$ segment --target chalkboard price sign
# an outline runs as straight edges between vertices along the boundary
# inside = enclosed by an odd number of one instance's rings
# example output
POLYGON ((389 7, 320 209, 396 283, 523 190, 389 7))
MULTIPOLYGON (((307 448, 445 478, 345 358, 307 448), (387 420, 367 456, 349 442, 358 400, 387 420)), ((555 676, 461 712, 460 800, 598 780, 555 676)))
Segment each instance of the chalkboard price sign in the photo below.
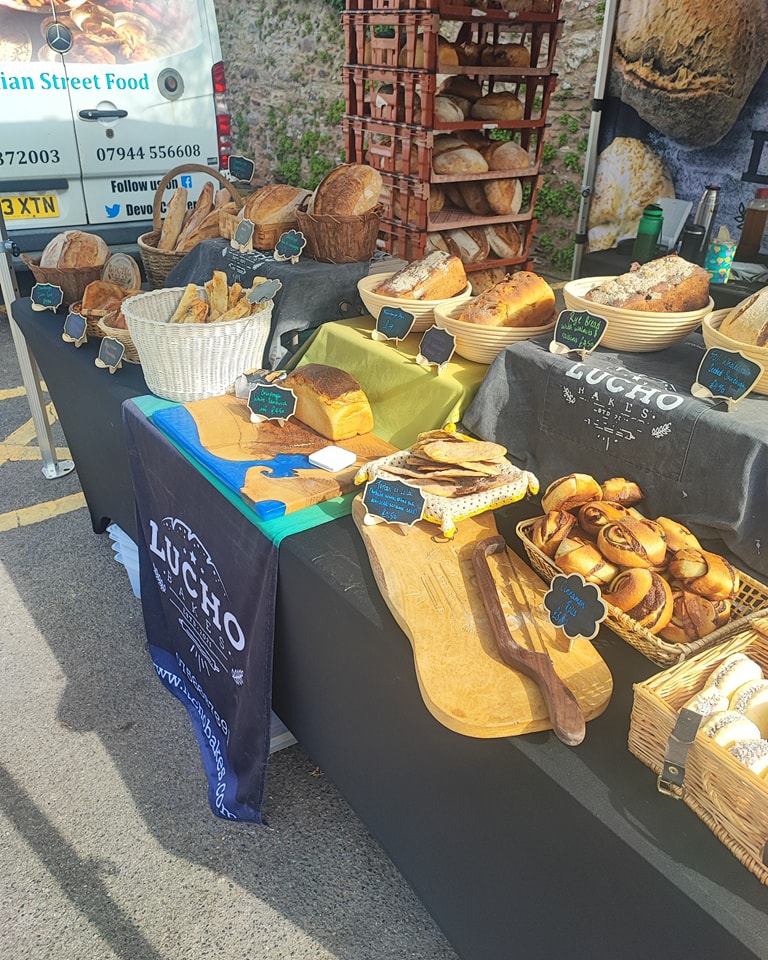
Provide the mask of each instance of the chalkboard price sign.
POLYGON ((238 223, 231 241, 230 245, 242 253, 251 251, 253 246, 252 242, 255 225, 253 221, 247 218, 243 218, 238 223))
POLYGON ((402 340, 410 333, 415 321, 415 315, 399 307, 383 306, 376 321, 375 329, 383 339, 402 340))
POLYGON ((253 304, 263 303, 274 298, 282 287, 282 283, 278 278, 273 278, 257 285, 247 293, 247 300, 253 304))
POLYGON ((273 384, 262 383, 257 385, 251 390, 248 402, 252 421, 269 420, 285 421, 295 414, 297 400, 293 390, 273 384))
POLYGON ((556 627, 560 627, 571 640, 580 636, 590 640, 595 637, 599 629, 599 625, 607 616, 607 608, 597 586, 584 580, 581 574, 576 573, 568 576, 558 574, 552 580, 550 590, 545 594, 544 604, 549 614, 550 622, 556 627))
POLYGON ((452 334, 434 325, 425 332, 420 342, 417 362, 423 365, 435 364, 441 369, 451 358, 455 350, 456 341, 452 334))
POLYGON ((751 391, 764 372, 762 365, 746 357, 739 351, 733 351, 715 347, 707 350, 697 372, 696 379, 691 391, 695 396, 706 398, 726 399, 730 402, 740 400, 751 391))
POLYGON ((83 343, 87 341, 87 323, 86 319, 82 314, 75 312, 69 312, 64 323, 62 337, 63 341, 74 343, 76 347, 80 347, 83 343))
POLYGON ((255 164, 253 160, 239 155, 230 155, 228 163, 229 174, 236 180, 251 182, 255 169, 255 164))
POLYGON ((585 311, 564 310, 558 316, 550 345, 550 353, 563 353, 574 351, 585 353, 590 352, 597 347, 604 335, 607 328, 607 322, 604 318, 585 311))
POLYGON ((409 486, 401 481, 379 478, 366 484, 362 497, 362 501, 369 515, 379 518, 385 522, 412 525, 422 518, 425 505, 424 497, 418 488, 409 486))
POLYGON ((46 283, 35 283, 31 290, 30 295, 31 305, 32 309, 40 311, 49 309, 55 312, 63 301, 63 290, 60 286, 46 283))
POLYGON ((108 337, 104 337, 101 342, 98 355, 94 362, 97 367, 109 369, 110 374, 114 374, 116 370, 120 368, 125 351, 125 347, 121 342, 114 338, 108 337))
POLYGON ((306 246, 307 240, 303 233, 292 229, 283 233, 278 240, 274 250, 273 256, 276 261, 289 261, 294 264, 299 262, 301 254, 306 246))

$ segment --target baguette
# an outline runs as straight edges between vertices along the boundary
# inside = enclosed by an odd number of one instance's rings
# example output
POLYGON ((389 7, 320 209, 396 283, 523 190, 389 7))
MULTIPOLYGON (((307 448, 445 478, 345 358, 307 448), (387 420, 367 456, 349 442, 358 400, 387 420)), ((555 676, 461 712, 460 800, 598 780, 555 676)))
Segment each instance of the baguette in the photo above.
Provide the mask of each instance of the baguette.
POLYGON ((183 242, 202 222, 213 207, 213 185, 211 181, 207 181, 204 185, 201 191, 195 206, 191 214, 183 226, 177 239, 176 246, 183 242))
POLYGON ((183 241, 179 242, 175 248, 175 252, 180 253, 187 253, 198 243, 203 240, 215 238, 219 236, 219 210, 213 208, 205 217, 192 232, 188 233, 183 241))
POLYGON ((174 312, 169 319, 169 323, 175 323, 180 322, 180 317, 184 315, 192 303, 198 299, 198 288, 194 283, 188 283, 174 312))
POLYGON ((211 279, 204 284, 204 288, 207 295, 210 308, 209 320, 212 321, 217 319, 228 310, 228 299, 229 293, 227 275, 222 271, 214 271, 211 279))
POLYGON ((158 243, 158 250, 169 252, 174 250, 183 225, 184 219, 187 209, 187 197, 188 193, 186 188, 179 186, 174 192, 167 206, 165 218, 164 218, 158 243))

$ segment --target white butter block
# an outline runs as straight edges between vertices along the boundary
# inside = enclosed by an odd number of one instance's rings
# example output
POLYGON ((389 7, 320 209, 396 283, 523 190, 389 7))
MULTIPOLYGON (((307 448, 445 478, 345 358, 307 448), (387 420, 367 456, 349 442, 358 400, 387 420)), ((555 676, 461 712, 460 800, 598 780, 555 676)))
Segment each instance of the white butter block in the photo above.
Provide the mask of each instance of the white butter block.
POLYGON ((312 465, 331 472, 336 472, 344 469, 350 466, 356 462, 357 458, 355 454, 343 448, 331 445, 315 452, 309 455, 309 461, 312 465))

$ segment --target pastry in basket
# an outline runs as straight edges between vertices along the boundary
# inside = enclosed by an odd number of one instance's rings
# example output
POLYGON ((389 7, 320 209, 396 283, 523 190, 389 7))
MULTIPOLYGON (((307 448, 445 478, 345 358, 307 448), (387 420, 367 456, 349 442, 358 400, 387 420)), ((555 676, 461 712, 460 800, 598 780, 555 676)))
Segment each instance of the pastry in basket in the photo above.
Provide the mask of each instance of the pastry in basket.
POLYGON ((666 559, 666 544, 659 528, 653 521, 630 518, 624 520, 611 522, 602 527, 598 533, 597 544, 600 551, 606 559, 622 567, 641 568, 660 568, 666 559))
POLYGON ((643 495, 642 491, 637 483, 623 478, 611 478, 601 483, 602 495, 602 499, 609 502, 618 503, 625 507, 629 507, 635 505, 643 499, 643 495))
POLYGON ((336 442, 373 431, 373 416, 368 399, 357 380, 348 373, 338 368, 316 363, 309 363, 291 372, 282 383, 283 388, 294 390, 297 400, 295 414, 296 418, 326 438, 336 442))
POLYGON ((764 778, 768 770, 768 740, 764 739, 752 740, 752 739, 738 741, 728 748, 729 753, 740 763, 745 766, 757 775, 764 778))
POLYGON ((417 260, 411 262, 388 278, 375 288, 375 292, 381 296, 421 300, 447 299, 463 291, 467 285, 467 278, 461 258, 436 250, 417 260))
POLYGON ((680 584, 673 581, 671 587, 674 600, 673 614, 669 622, 661 632, 662 638, 671 643, 689 643, 706 636, 728 623, 731 615, 731 604, 729 599, 711 600, 687 590, 680 584))
POLYGON ((541 505, 546 512, 553 510, 572 510, 590 501, 602 499, 602 492, 599 484, 590 475, 575 473, 560 478, 552 482, 546 489, 541 499, 541 505))
POLYGON ((703 267, 689 262, 674 253, 648 262, 642 265, 634 264, 630 271, 596 285, 584 295, 584 299, 608 306, 635 311, 668 312, 686 312, 705 308, 709 300, 709 274, 703 267))
POLYGON ((103 280, 97 280, 90 283, 85 287, 81 304, 82 311, 102 316, 118 309, 125 297, 136 293, 139 291, 126 291, 116 283, 103 280))
POLYGON ((609 584, 618 573, 617 567, 605 560, 594 544, 577 537, 567 537, 562 540, 554 555, 554 562, 564 574, 569 575, 576 573, 580 574, 587 581, 602 585, 609 584))
POLYGON ((733 339, 756 346, 763 347, 768 346, 768 288, 764 288, 740 303, 730 311, 720 325, 720 333, 733 339))
POLYGON ((489 326, 514 327, 537 327, 547 325, 555 316, 555 293, 546 280, 531 271, 519 271, 496 284, 466 305, 459 316, 460 321, 489 326))
POLYGON ((672 554, 683 549, 701 550, 701 546, 698 540, 695 536, 686 526, 679 522, 666 517, 657 517, 656 522, 663 529, 668 551, 672 554))
POLYGON ((719 555, 705 550, 684 549, 676 552, 669 561, 668 569, 670 577, 681 582, 685 587, 695 593, 714 599, 731 599, 739 589, 739 574, 729 561, 719 555))
POLYGON ((570 512, 559 510, 552 510, 535 521, 530 530, 530 538, 532 543, 550 558, 554 558, 556 552, 561 543, 568 535, 576 523, 576 517, 570 512))
POLYGON ((668 624, 673 614, 673 595, 669 584, 661 575, 647 568, 637 568, 623 571, 611 582, 603 597, 607 603, 621 610, 652 634, 660 633, 668 624))
POLYGON ((698 735, 722 746, 728 748, 738 741, 750 739, 759 740, 760 736, 759 728, 742 714, 735 711, 728 710, 712 713, 699 727, 698 735))
POLYGON ((728 697, 716 686, 710 685, 692 696, 690 699, 683 704, 683 708, 687 709, 700 715, 705 717, 719 711, 724 711, 728 709, 729 703, 728 697))
POLYGON ((757 725, 761 732, 761 736, 765 736, 768 732, 768 679, 756 679, 743 684, 734 691, 729 700, 729 709, 742 713, 749 719, 757 725))
POLYGON ((734 653, 725 658, 721 664, 709 675, 708 683, 717 687, 729 698, 741 684, 763 677, 762 669, 758 663, 744 653, 734 653))
POLYGON ((598 500, 587 503, 578 508, 578 523, 582 531, 592 538, 596 538, 601 528, 609 523, 630 518, 631 516, 626 508, 619 503, 598 500))

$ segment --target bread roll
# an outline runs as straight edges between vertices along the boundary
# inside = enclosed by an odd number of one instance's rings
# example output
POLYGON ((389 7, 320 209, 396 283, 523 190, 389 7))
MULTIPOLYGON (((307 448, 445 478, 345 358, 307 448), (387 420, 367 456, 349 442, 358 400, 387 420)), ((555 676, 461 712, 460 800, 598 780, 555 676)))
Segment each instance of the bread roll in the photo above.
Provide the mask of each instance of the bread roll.
POLYGON ((449 298, 462 291, 467 285, 467 278, 462 262, 458 257, 436 250, 417 260, 412 262, 376 287, 375 292, 382 296, 424 300, 432 300, 449 298))
POLYGON ((488 164, 478 150, 467 146, 457 148, 443 152, 433 158, 432 164, 434 172, 438 174, 462 174, 483 173, 488 171, 488 164))
POLYGON ((617 568, 603 557, 593 544, 566 537, 557 548, 554 558, 554 562, 563 573, 567 575, 579 573, 589 582, 604 585, 610 583, 616 576, 618 572, 617 568))
POLYGON ((727 623, 730 619, 731 605, 729 600, 710 600, 683 588, 679 583, 672 581, 673 600, 673 613, 669 623, 662 633, 663 638, 673 643, 688 643, 707 636, 727 623))
POLYGON ((713 685, 719 688, 729 698, 741 684, 763 677, 762 669, 758 663, 744 653, 735 653, 726 657, 721 664, 712 671, 708 680, 708 685, 713 685))
POLYGON ((705 550, 685 549, 675 552, 668 564, 670 577, 680 581, 685 587, 693 592, 711 599, 730 599, 737 593, 739 586, 739 579, 737 571, 729 561, 719 555, 705 550))
POLYGON ((729 747, 740 740, 752 739, 756 740, 760 739, 760 732, 756 725, 741 714, 728 710, 711 714, 699 727, 699 735, 725 748, 729 747))
POLYGON ((716 0, 703 4, 695 0, 646 0, 642 3, 623 4, 617 16, 609 86, 609 91, 635 110, 643 120, 666 136, 686 145, 705 146, 719 142, 732 127, 768 62, 768 5, 750 0, 716 0))
POLYGON ((618 574, 603 595, 607 603, 621 610, 652 634, 657 634, 667 626, 673 614, 673 598, 671 589, 667 581, 660 575, 648 569, 630 569, 618 574))
POLYGON ((747 344, 763 347, 768 345, 768 288, 764 288, 743 301, 731 310, 722 322, 719 329, 723 335, 747 344))
POLYGON ((487 94, 476 101, 472 106, 471 117, 480 120, 494 120, 513 121, 522 119, 524 115, 524 107, 522 102, 512 93, 508 91, 499 91, 487 94))
POLYGON ((757 775, 764 778, 768 768, 768 739, 748 739, 737 741, 728 748, 729 753, 740 763, 757 775))
POLYGON ((595 479, 589 475, 578 473, 573 473, 553 481, 546 489, 540 501, 545 512, 553 510, 573 510, 588 502, 601 499, 601 488, 595 479))
MULTIPOLYGON (((514 259, 522 256, 524 248, 523 239, 516 225, 511 223, 488 225, 485 229, 491 251, 500 259, 514 259)), ((503 275, 498 279, 503 279, 503 275)))
POLYGON ((709 686, 694 695, 682 706, 705 717, 710 715, 715 712, 727 710, 729 702, 727 697, 715 686, 709 686))
POLYGON ((530 539, 535 546, 552 559, 562 541, 567 537, 576 524, 576 517, 571 513, 560 510, 554 510, 537 519, 530 529, 530 539))
POLYGON ((578 510, 578 520, 580 528, 590 537, 596 538, 600 529, 608 523, 629 518, 628 510, 617 503, 597 500, 583 505, 578 510))
POLYGON ((652 522, 632 518, 605 524, 598 533, 597 544, 600 551, 608 560, 622 567, 639 568, 649 568, 660 567, 664 562, 666 554, 666 544, 658 529, 652 522))
POLYGON ((379 201, 383 184, 380 172, 367 164, 344 164, 329 172, 316 189, 312 203, 312 212, 317 215, 348 216, 356 216, 364 214, 373 209, 379 201))
POLYGON ((625 507, 631 506, 639 502, 643 499, 643 494, 637 483, 629 481, 624 478, 610 478, 601 485, 604 500, 611 502, 618 503, 625 507))
POLYGON ((663 529, 668 551, 673 554, 680 550, 686 549, 701 550, 701 545, 693 533, 683 524, 666 517, 657 517, 656 521, 663 529))
POLYGON ((522 205, 523 193, 521 181, 516 178, 507 179, 489 180, 484 183, 486 197, 489 205, 494 213, 500 216, 515 215, 520 211, 522 205))
POLYGON ((554 317, 555 307, 555 297, 554 292, 547 282, 537 274, 527 271, 519 271, 501 282, 466 304, 459 318, 461 321, 490 326, 517 327, 537 327, 546 325, 554 317))
POLYGON ((40 266, 44 268, 53 268, 64 269, 92 267, 103 265, 109 257, 109 248, 103 239, 98 235, 76 230, 68 230, 56 235, 45 247, 40 258, 40 266))
POLYGON ((357 381, 348 373, 338 368, 321 364, 309 363, 294 370, 284 380, 282 386, 293 390, 297 398, 295 417, 327 439, 337 441, 368 433, 373 429, 373 417, 368 399, 357 381))
POLYGON ((669 312, 683 312, 697 310, 706 306, 709 300, 709 274, 701 267, 685 260, 674 253, 640 265, 626 273, 597 285, 584 294, 584 299, 600 304, 636 311, 669 312))

